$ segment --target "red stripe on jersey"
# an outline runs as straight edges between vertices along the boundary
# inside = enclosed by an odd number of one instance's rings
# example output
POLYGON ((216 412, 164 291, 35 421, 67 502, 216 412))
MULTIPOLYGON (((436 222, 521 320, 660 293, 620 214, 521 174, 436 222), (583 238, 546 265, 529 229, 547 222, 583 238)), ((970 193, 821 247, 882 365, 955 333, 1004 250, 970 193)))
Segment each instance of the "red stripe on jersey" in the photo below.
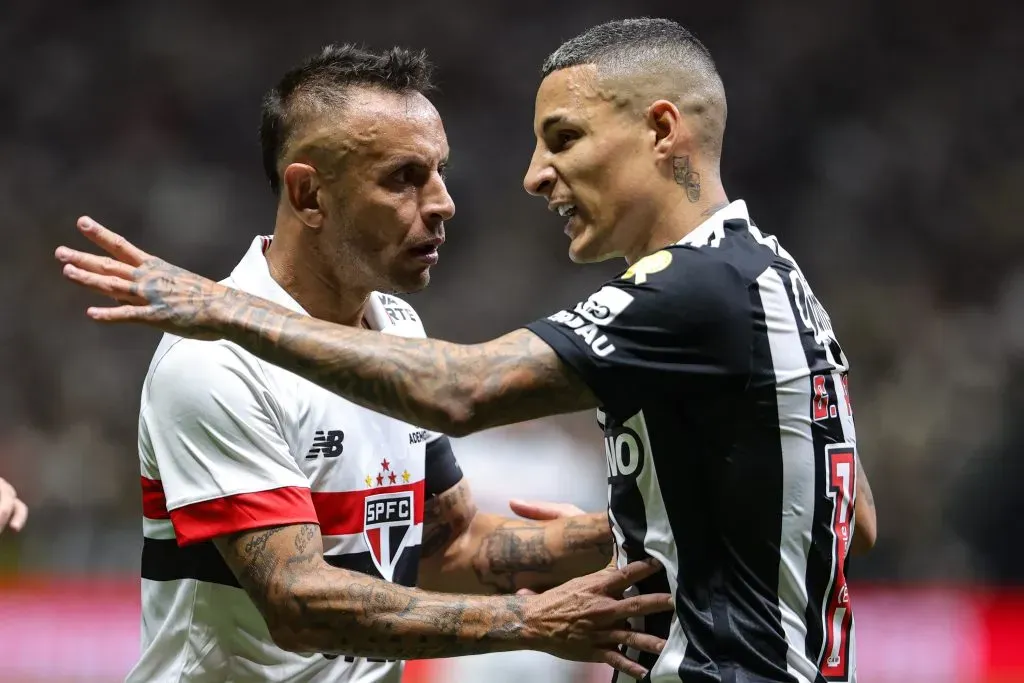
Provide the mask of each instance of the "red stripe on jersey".
POLYGON ((208 540, 218 536, 259 528, 318 522, 317 515, 310 498, 309 489, 302 487, 283 487, 270 490, 232 495, 196 503, 172 510, 170 514, 179 546, 183 546, 208 540))
POLYGON ((142 494, 143 515, 147 518, 156 520, 169 518, 162 482, 159 480, 155 480, 142 476, 141 478, 142 494))
POLYGON ((365 501, 367 497, 373 495, 412 491, 414 500, 413 507, 413 524, 423 523, 424 509, 424 480, 415 483, 392 486, 381 486, 358 491, 338 492, 311 492, 311 498, 319 520, 322 535, 343 535, 360 533, 364 530, 365 514, 365 501))

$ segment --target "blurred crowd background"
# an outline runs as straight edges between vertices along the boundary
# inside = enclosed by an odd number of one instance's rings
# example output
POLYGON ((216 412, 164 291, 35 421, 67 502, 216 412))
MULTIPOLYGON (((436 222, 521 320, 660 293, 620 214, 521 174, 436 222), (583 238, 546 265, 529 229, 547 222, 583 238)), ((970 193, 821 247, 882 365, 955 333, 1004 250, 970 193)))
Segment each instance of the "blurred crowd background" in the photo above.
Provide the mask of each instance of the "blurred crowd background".
MULTIPOLYGON (((851 380, 861 453, 876 494, 880 532, 877 550, 854 565, 854 580, 876 585, 1024 585, 1024 494, 1024 225, 1024 10, 1011 0, 958 3, 919 0, 703 2, 595 0, 381 4, 369 3, 189 3, 64 0, 58 5, 25 1, 0 7, 0 287, 0 470, 32 508, 25 533, 0 537, 0 572, 10 577, 132 577, 141 545, 136 428, 140 386, 158 335, 147 330, 100 328, 82 314, 92 299, 61 281, 51 255, 57 243, 83 244, 74 232, 75 217, 87 212, 154 253, 211 277, 226 277, 255 235, 272 231, 275 204, 262 174, 257 134, 259 99, 283 72, 329 41, 427 48, 438 69, 440 88, 434 99, 445 121, 453 155, 448 184, 458 206, 431 287, 410 298, 433 336, 464 342, 483 341, 575 301, 622 267, 618 262, 583 268, 569 264, 560 220, 520 187, 532 146, 532 107, 541 61, 561 42, 599 21, 633 15, 667 16, 689 26, 714 54, 726 86, 730 109, 722 171, 729 198, 744 198, 761 229, 777 235, 799 262, 828 310, 853 365, 851 380)), ((604 505, 602 441, 591 415, 581 415, 484 433, 458 443, 458 452, 485 507, 501 510, 510 494, 566 500, 595 511, 604 505)))

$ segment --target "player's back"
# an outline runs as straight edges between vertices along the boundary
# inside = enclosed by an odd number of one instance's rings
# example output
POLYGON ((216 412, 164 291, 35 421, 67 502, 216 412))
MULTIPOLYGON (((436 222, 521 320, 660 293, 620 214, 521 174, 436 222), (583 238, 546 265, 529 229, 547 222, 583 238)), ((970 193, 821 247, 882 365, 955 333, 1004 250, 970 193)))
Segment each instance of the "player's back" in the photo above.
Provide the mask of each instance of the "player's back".
POLYGON ((853 419, 846 389, 847 364, 828 317, 789 254, 750 224, 744 204, 735 202, 673 246, 643 259, 571 311, 563 311, 530 327, 581 373, 604 404, 598 418, 605 432, 611 521, 622 563, 650 555, 662 561, 667 573, 640 586, 642 592, 669 590, 677 596, 677 612, 669 618, 649 617, 645 629, 668 637, 668 645, 658 660, 639 658, 652 672, 652 681, 719 682, 854 680, 852 617, 845 579, 846 554, 852 530, 855 464, 853 419))

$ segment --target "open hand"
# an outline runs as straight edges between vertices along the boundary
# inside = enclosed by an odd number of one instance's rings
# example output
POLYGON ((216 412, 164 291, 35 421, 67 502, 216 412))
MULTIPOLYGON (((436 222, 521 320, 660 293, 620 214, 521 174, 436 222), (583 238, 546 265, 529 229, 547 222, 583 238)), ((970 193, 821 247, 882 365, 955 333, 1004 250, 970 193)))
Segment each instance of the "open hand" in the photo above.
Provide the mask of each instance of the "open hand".
POLYGON ((212 281, 168 263, 141 250, 122 237, 87 217, 81 217, 76 225, 83 234, 110 256, 100 256, 62 246, 55 251, 56 260, 64 264, 63 273, 66 278, 100 294, 115 299, 121 306, 88 308, 87 313, 92 319, 103 322, 130 322, 146 324, 177 335, 201 339, 219 339, 218 318, 213 309, 240 293, 212 281))
POLYGON ((659 655, 666 644, 662 638, 630 630, 626 622, 628 618, 669 611, 674 608, 671 594, 649 594, 626 598, 621 597, 626 589, 661 570, 661 566, 656 560, 650 559, 629 564, 619 570, 610 566, 592 574, 572 580, 556 588, 527 598, 527 624, 538 640, 533 647, 565 659, 605 663, 637 679, 642 679, 647 673, 643 667, 624 656, 618 648, 622 646, 659 655))

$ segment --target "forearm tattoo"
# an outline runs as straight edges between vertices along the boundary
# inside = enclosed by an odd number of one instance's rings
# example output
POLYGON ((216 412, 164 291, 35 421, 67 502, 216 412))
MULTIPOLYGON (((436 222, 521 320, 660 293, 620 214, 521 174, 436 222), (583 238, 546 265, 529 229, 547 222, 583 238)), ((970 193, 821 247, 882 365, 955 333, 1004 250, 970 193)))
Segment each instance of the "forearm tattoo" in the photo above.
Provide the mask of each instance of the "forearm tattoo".
POLYGON ((296 651, 349 655, 387 659, 410 659, 456 656, 512 649, 525 630, 524 599, 512 596, 441 595, 420 591, 344 570, 332 568, 322 560, 322 545, 316 525, 304 525, 241 533, 216 543, 240 582, 263 613, 277 642, 296 651))
POLYGON ((262 358, 287 369, 362 406, 426 428, 457 436, 496 426, 596 407, 598 402, 584 382, 540 338, 526 330, 518 330, 486 344, 469 346, 429 339, 409 339, 334 325, 269 306, 257 298, 241 296, 224 297, 219 317, 224 323, 220 333, 262 358))
POLYGON ((607 518, 604 514, 594 514, 543 522, 520 520, 506 520, 481 539, 473 559, 473 567, 480 584, 502 593, 511 593, 522 588, 545 589, 580 575, 595 571, 608 564, 611 557, 613 541, 607 518))

